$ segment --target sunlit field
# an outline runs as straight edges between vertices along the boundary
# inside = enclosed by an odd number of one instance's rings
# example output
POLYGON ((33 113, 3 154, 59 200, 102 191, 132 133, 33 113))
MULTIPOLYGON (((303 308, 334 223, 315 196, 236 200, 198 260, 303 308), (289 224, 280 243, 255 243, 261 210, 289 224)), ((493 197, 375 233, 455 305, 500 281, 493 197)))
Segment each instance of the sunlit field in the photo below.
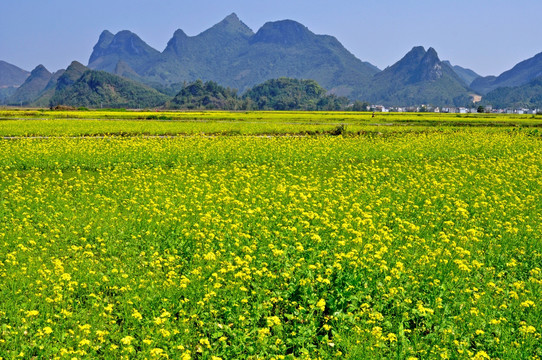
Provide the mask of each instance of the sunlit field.
POLYGON ((227 112, 222 111, 204 112, 189 111, 185 112, 117 111, 106 110, 101 111, 0 110, 0 136, 101 136, 105 135, 126 136, 142 135, 151 136, 162 135, 166 136, 203 134, 210 135, 315 135, 334 133, 341 126, 341 133, 348 134, 411 132, 449 130, 457 127, 514 128, 520 127, 534 129, 542 126, 542 115, 454 114, 420 113, 375 113, 374 118, 372 113, 342 112, 227 112))
POLYGON ((426 114, 314 113, 178 113, 9 111, 0 111, 0 211, 0 358, 5 359, 368 359, 540 359, 542 355, 542 143, 537 127, 542 125, 540 116, 465 116, 426 114))

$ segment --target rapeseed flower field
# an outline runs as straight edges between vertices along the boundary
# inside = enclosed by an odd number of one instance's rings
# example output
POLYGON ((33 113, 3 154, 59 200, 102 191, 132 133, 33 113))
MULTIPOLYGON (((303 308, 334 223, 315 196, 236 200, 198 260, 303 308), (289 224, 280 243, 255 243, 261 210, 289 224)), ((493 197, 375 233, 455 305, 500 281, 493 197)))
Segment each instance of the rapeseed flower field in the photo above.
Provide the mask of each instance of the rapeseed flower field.
POLYGON ((540 359, 542 355, 542 142, 534 133, 503 128, 469 127, 427 132, 398 131, 385 136, 197 136, 162 138, 135 136, 22 138, 0 140, 0 359, 331 359, 540 359))

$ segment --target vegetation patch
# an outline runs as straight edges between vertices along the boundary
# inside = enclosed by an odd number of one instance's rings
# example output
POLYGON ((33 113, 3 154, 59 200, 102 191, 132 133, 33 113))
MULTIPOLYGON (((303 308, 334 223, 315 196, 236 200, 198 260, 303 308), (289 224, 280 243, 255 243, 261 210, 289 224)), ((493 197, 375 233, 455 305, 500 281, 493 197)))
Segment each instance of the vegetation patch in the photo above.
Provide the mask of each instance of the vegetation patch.
MULTIPOLYGON (((398 359, 514 359, 542 357, 541 343, 542 242, 542 145, 536 128, 508 127, 373 126, 371 114, 358 114, 361 118, 330 114, 283 113, 227 113, 189 114, 201 121, 118 120, 62 118, 67 113, 45 111, 61 118, 49 120, 8 120, 0 122, 0 132, 26 131, 39 125, 55 138, 22 137, 0 141, 0 350, 1 358, 208 359, 307 359, 311 358, 398 359), (279 135, 288 133, 291 126, 304 131, 332 131, 349 136, 260 136, 265 127, 279 135), (176 126, 193 126, 194 136, 144 137, 150 129, 162 135, 176 126), (201 136, 198 132, 210 125, 241 135, 254 124, 252 136, 201 136), (102 131, 107 127, 123 130, 127 136, 82 137, 69 135, 102 131), (342 125, 322 125, 322 118, 334 118, 342 125), (242 121, 223 121, 226 117, 246 119, 242 121)), ((13 112, 12 116, 43 116, 43 112, 13 112)), ((102 113, 145 118, 149 113, 102 113)), ((68 112, 84 118, 97 114, 92 111, 68 112)), ((184 113, 166 113, 168 117, 189 116, 184 113)), ((518 123, 539 120, 517 118, 518 123)))

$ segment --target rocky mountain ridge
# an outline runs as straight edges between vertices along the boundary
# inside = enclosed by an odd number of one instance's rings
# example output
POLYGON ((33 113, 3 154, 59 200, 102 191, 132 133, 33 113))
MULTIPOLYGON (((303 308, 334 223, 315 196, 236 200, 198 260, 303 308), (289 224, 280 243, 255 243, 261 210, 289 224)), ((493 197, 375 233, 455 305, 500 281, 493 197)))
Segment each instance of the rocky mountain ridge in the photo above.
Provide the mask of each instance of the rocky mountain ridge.
MULTIPOLYGON (((204 81, 214 81, 219 85, 235 89, 242 93, 268 80, 281 78, 308 79, 314 80, 332 94, 349 97, 352 101, 359 100, 388 105, 403 106, 424 104, 465 106, 471 102, 474 95, 485 95, 497 89, 526 86, 542 75, 542 53, 524 61, 498 76, 481 77, 473 71, 439 59, 437 52, 432 48, 415 47, 396 63, 381 71, 376 67, 355 57, 333 36, 315 34, 302 24, 292 20, 284 20, 268 22, 255 32, 245 24, 233 13, 198 35, 188 36, 183 30, 177 29, 162 52, 151 47, 136 34, 126 29, 115 34, 106 30, 101 33, 89 59, 88 68, 72 63, 70 67, 101 70, 150 86, 172 97, 187 83, 200 79, 204 81)), ((0 60, 0 103, 30 104, 45 106, 67 78, 62 70, 52 73, 40 65, 30 73, 0 60)), ((532 93, 525 88, 516 94, 532 93)))

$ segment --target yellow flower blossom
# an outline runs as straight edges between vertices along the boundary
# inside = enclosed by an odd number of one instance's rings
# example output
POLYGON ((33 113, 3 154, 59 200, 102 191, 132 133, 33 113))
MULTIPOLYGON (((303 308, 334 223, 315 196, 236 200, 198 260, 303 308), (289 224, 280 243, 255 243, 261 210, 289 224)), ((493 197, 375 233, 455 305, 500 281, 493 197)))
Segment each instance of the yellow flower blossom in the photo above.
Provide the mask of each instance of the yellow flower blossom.
POLYGON ((133 337, 128 335, 128 336, 123 337, 120 341, 122 344, 126 345, 130 345, 131 343, 134 339, 133 337))
POLYGON ((325 310, 326 302, 324 299, 320 299, 316 304, 316 306, 319 310, 323 312, 325 310))

